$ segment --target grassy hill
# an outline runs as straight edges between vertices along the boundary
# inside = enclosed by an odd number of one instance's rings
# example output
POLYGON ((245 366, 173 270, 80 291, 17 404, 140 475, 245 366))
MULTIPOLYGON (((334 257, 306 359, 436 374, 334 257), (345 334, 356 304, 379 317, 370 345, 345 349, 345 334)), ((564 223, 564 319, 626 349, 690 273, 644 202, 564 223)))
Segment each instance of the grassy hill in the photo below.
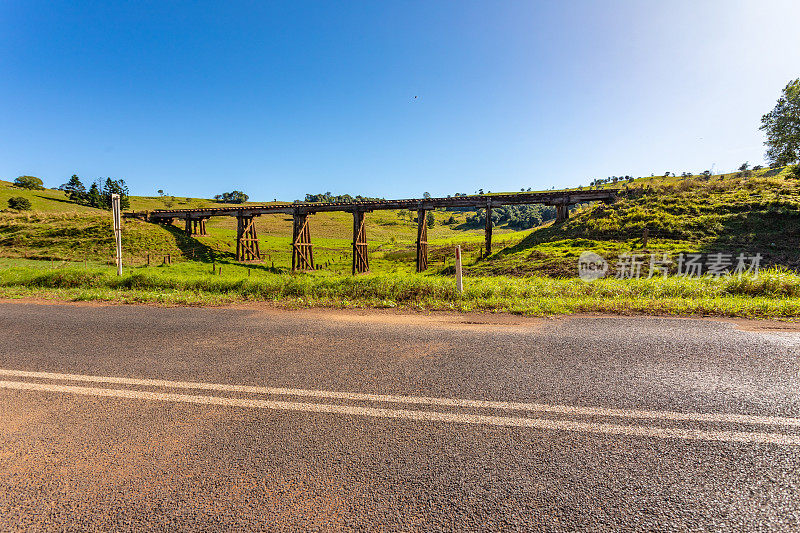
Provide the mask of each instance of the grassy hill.
MULTIPOLYGON (((640 178, 621 186, 620 200, 612 205, 596 204, 572 213, 570 220, 559 224, 548 223, 534 230, 518 231, 508 227, 495 228, 495 254, 480 261, 478 257, 483 245, 483 230, 466 224, 467 213, 434 211, 435 223, 429 230, 431 273, 448 273, 452 268, 452 245, 462 245, 468 275, 527 275, 536 273, 568 278, 576 275, 576 260, 581 251, 592 250, 610 258, 624 252, 708 252, 715 251, 761 253, 766 264, 800 269, 800 181, 790 177, 788 167, 713 176, 640 178), (646 227, 650 235, 646 247, 641 238, 646 227), (455 223, 445 224, 452 216, 455 223)), ((0 213, 0 256, 77 261, 106 262, 114 256, 109 212, 71 203, 61 191, 49 189, 35 191, 15 188, 10 182, 0 181, 0 206, 5 206, 10 196, 24 196, 32 202, 32 211, 19 213, 6 210, 0 213)), ((148 254, 155 263, 168 253, 174 261, 197 260, 232 261, 235 250, 236 220, 231 217, 213 217, 208 223, 209 236, 185 236, 179 221, 169 227, 132 220, 124 222, 124 259, 127 264, 143 264, 148 254)), ((407 272, 413 271, 416 223, 409 211, 377 211, 367 215, 367 231, 372 271, 407 272)), ((331 272, 349 273, 352 219, 349 213, 320 213, 310 218, 315 260, 331 272)), ((290 264, 292 218, 285 215, 266 215, 255 219, 266 266, 285 271, 290 264)), ((205 199, 174 197, 131 197, 131 209, 220 207, 218 203, 205 199)))
POLYGON ((699 252, 762 253, 765 265, 781 265, 800 270, 800 180, 791 177, 789 167, 711 176, 641 178, 622 186, 619 201, 611 205, 597 204, 572 215, 568 221, 560 224, 548 224, 533 231, 518 243, 503 249, 470 269, 472 273, 521 275, 533 273, 574 276, 576 271, 576 260, 581 251, 590 250, 609 258, 624 252, 645 254, 656 253, 699 252), (645 227, 649 234, 646 247, 643 241, 645 227))
MULTIPOLYGON (((113 258, 113 243, 110 212, 70 202, 62 191, 52 189, 30 190, 17 188, 7 181, 0 181, 0 206, 5 207, 9 197, 20 196, 30 199, 32 211, 20 212, 5 209, 0 212, 0 256, 75 261, 106 262, 113 258)), ((149 253, 152 261, 161 261, 167 253, 176 261, 196 259, 203 260, 232 261, 235 253, 236 221, 234 217, 214 217, 207 222, 208 236, 186 236, 180 221, 167 227, 131 219, 126 220, 123 235, 123 255, 126 264, 144 264, 149 253)), ((372 270, 393 271, 411 271, 414 267, 416 228, 415 215, 408 211, 377 211, 367 215, 367 232, 372 270)), ((352 214, 335 212, 315 214, 310 220, 316 262, 335 272, 349 272, 352 235, 352 214)), ((285 215, 264 215, 256 219, 261 251, 266 257, 267 264, 279 270, 290 268, 292 217, 285 215)), ((444 258, 444 251, 436 251, 437 247, 451 248, 451 243, 460 242, 478 253, 483 237, 482 229, 465 227, 466 213, 435 211, 435 224, 428 230, 433 258, 444 258), (455 223, 445 224, 452 217, 455 223)), ((138 211, 171 208, 221 207, 225 205, 208 199, 173 197, 143 197, 131 196, 131 210, 138 211)), ((518 242, 526 234, 501 227, 496 231, 495 242, 518 242)), ((264 205, 263 201, 247 203, 264 205)))

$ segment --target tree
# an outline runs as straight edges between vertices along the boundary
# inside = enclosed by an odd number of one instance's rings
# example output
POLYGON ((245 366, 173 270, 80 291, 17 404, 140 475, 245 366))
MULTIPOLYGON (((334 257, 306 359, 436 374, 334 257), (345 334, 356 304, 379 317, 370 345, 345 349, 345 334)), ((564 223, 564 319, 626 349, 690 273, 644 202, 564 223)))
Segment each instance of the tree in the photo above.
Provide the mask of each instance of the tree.
POLYGON ((749 162, 747 161, 746 160, 738 169, 738 170, 743 172, 748 170, 749 166, 749 162))
POLYGON ((8 199, 8 204, 9 208, 21 211, 24 210, 31 210, 31 204, 30 200, 24 197, 12 197, 8 199))
POLYGON ((753 170, 756 171, 760 170, 764 167, 761 165, 755 165, 754 167, 753 165, 753 170))
POLYGON ((767 138, 765 142, 767 146, 766 158, 770 161, 771 165, 780 166, 800 162, 800 78, 789 82, 784 89, 773 110, 762 116, 760 129, 765 131, 767 138))
POLYGON ((130 207, 129 191, 123 179, 113 180, 109 177, 107 177, 101 191, 101 206, 106 209, 111 209, 111 200, 112 194, 120 194, 120 206, 122 209, 126 209, 130 207))
POLYGON ((73 174, 67 183, 60 186, 59 189, 65 192, 70 201, 78 203, 85 203, 86 199, 86 188, 77 175, 73 174))
POLYGON ((426 220, 428 228, 429 227, 433 227, 435 224, 435 217, 433 213, 434 212, 428 211, 426 215, 426 220))
POLYGON ((21 188, 36 190, 40 190, 44 189, 42 180, 36 177, 32 176, 21 176, 16 178, 14 182, 14 186, 21 188))
POLYGON ((99 186, 97 182, 93 182, 87 194, 86 199, 86 203, 91 207, 98 208, 102 208, 102 197, 99 186))
POLYGON ((242 191, 234 190, 235 191, 228 192, 218 195, 214 197, 217 202, 228 203, 236 203, 240 204, 246 202, 250 197, 242 191))
POLYGON ((428 199, 432 198, 431 197, 431 194, 428 192, 424 192, 423 194, 423 198, 428 199))

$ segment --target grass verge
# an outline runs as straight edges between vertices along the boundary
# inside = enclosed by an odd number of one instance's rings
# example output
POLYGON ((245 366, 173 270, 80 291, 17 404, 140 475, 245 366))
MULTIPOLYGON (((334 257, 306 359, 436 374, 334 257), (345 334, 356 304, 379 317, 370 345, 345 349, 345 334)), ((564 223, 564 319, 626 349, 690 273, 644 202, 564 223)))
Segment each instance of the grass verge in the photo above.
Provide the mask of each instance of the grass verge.
POLYGON ((0 297, 9 298, 33 297, 77 301, 91 300, 130 303, 153 303, 169 305, 214 305, 250 301, 267 301, 288 307, 367 307, 430 310, 505 312, 537 316, 590 312, 604 313, 793 319, 800 316, 800 276, 782 269, 763 270, 758 277, 751 276, 711 278, 661 278, 626 280, 608 279, 587 283, 577 279, 557 279, 539 276, 521 278, 499 277, 469 277, 465 279, 463 295, 457 292, 452 277, 398 273, 345 276, 328 273, 292 274, 274 273, 256 266, 225 264, 221 274, 212 274, 210 265, 203 263, 183 263, 169 267, 144 267, 128 269, 122 277, 116 277, 114 268, 100 265, 88 266, 25 260, 0 260, 0 297))

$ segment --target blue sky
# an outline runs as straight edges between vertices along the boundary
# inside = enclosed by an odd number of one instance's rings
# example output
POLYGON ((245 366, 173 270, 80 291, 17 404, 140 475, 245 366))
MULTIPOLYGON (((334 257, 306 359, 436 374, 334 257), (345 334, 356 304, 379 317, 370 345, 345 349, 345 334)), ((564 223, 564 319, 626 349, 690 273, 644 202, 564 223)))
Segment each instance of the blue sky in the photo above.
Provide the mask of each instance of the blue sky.
POLYGON ((176 196, 207 197, 233 189, 245 190, 255 200, 292 199, 326 191, 392 198, 450 194, 573 186, 611 175, 733 169, 744 161, 763 163, 763 135, 758 129, 761 115, 771 109, 785 83, 800 75, 800 2, 653 2, 466 2, 407 1, 325 2, 47 2, 5 0, 0 6, 0 179, 31 174, 56 187, 75 172, 87 181, 106 176, 125 179, 134 194, 153 195, 158 188, 176 196))

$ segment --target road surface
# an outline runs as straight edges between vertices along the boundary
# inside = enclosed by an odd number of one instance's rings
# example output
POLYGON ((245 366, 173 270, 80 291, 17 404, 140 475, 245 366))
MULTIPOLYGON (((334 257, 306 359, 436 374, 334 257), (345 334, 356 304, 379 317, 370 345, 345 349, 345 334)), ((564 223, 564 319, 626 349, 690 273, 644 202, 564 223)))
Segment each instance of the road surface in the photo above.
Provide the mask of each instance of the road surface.
POLYGON ((297 311, 250 308, 215 309, 0 303, 0 529, 206 529, 210 528, 439 530, 444 529, 800 529, 800 331, 747 331, 735 324, 703 320, 596 317, 533 319, 500 316, 408 315, 385 312, 297 311))

